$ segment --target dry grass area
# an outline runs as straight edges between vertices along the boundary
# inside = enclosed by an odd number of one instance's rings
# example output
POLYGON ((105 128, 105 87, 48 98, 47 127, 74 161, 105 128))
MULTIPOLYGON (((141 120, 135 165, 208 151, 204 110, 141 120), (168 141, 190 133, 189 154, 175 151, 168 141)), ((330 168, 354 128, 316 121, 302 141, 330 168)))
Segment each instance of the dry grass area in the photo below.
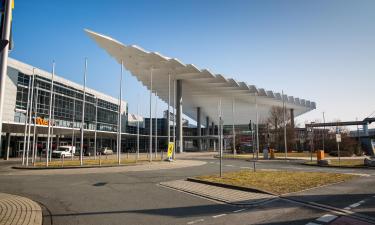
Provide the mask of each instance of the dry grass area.
MULTIPOLYGON (((335 167, 339 166, 344 167, 365 167, 364 163, 364 159, 341 159, 340 164, 338 159, 330 159, 331 163, 329 166, 335 167)), ((317 161, 306 161, 305 164, 312 165, 317 165, 317 161)))
POLYGON ((224 173, 221 178, 217 175, 199 176, 198 179, 243 187, 247 187, 262 190, 280 195, 283 194, 305 190, 311 188, 334 183, 346 181, 355 177, 355 175, 333 173, 313 172, 301 172, 279 171, 261 171, 253 172, 248 170, 246 171, 240 171, 224 173))
MULTIPOLYGON (((100 160, 100 162, 98 158, 96 159, 84 159, 83 161, 83 165, 86 166, 97 166, 101 164, 103 166, 114 166, 118 165, 118 160, 116 159, 105 159, 105 158, 100 160)), ((80 161, 76 159, 72 160, 68 158, 67 159, 66 158, 62 164, 62 160, 56 160, 49 162, 49 167, 76 167, 80 166, 80 161)), ((139 160, 123 158, 122 160, 121 158, 121 165, 131 165, 137 163, 144 163, 150 161, 146 158, 140 158, 139 160)), ((34 167, 46 167, 46 162, 37 162, 34 167)), ((151 161, 161 161, 160 157, 158 159, 154 159, 151 161)))

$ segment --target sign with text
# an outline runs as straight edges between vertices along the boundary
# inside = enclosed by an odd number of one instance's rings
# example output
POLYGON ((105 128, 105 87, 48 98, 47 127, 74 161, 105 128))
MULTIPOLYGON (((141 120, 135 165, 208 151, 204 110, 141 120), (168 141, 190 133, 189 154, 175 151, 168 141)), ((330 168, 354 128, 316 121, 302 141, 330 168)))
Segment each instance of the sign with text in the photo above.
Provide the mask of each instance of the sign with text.
POLYGON ((336 142, 339 142, 337 143, 341 142, 341 134, 336 134, 336 142))
POLYGON ((37 117, 36 120, 36 124, 41 125, 48 125, 48 120, 43 119, 39 117, 37 117))

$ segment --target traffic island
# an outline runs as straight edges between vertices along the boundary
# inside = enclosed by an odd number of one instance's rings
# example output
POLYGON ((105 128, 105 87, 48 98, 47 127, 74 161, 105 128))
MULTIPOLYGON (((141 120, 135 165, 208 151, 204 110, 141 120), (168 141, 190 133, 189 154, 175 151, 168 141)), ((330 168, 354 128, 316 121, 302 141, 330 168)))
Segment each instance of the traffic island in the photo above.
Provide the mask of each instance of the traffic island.
MULTIPOLYGON (((149 159, 144 158, 137 160, 124 158, 126 159, 121 159, 120 164, 119 166, 118 161, 117 159, 87 159, 83 160, 83 164, 81 167, 80 162, 80 160, 72 160, 68 159, 62 160, 50 161, 47 167, 46 162, 39 162, 35 163, 35 166, 23 167, 25 166, 15 166, 11 168, 18 169, 61 169, 84 168, 88 168, 109 167, 126 166, 135 165, 139 165, 149 163, 149 159)), ((152 162, 161 162, 161 161, 160 157, 159 159, 153 159, 152 162)))
POLYGON ((316 172, 308 172, 272 171, 257 171, 255 172, 247 170, 242 170, 240 171, 224 173, 222 177, 218 175, 212 175, 200 176, 193 178, 197 182, 202 182, 209 183, 216 186, 225 186, 229 188, 238 188, 241 190, 257 191, 265 193, 271 193, 275 195, 282 195, 294 192, 297 192, 317 187, 347 181, 356 177, 355 175, 334 173, 316 172))

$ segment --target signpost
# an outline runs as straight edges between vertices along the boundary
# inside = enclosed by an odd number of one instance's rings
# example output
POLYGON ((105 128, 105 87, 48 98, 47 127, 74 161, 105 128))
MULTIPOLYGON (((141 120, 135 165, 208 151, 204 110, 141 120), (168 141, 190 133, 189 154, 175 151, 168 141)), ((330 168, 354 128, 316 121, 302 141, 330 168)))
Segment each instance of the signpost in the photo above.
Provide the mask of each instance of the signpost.
POLYGON ((336 134, 336 139, 338 151, 339 167, 341 165, 340 154, 340 146, 341 138, 341 134, 337 133, 339 134, 336 134))

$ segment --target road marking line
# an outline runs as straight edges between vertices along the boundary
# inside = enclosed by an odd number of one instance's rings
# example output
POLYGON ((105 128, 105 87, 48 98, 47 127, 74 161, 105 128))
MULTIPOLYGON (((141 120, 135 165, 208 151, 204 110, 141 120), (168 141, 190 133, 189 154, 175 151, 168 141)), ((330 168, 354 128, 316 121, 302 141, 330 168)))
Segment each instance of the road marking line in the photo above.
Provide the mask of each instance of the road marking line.
POLYGON ((357 203, 361 204, 365 203, 365 200, 362 200, 357 203))
POLYGON ((238 210, 233 211, 233 213, 236 213, 241 212, 247 209, 240 209, 238 210))
POLYGON ((331 221, 336 218, 337 218, 337 216, 329 214, 326 214, 317 219, 316 220, 321 222, 325 222, 327 223, 331 221))
POLYGON ((205 220, 203 219, 199 219, 197 220, 191 221, 186 224, 190 224, 188 225, 194 224, 199 222, 203 222, 205 220))
POLYGON ((320 225, 320 224, 312 222, 310 222, 305 225, 320 225))
POLYGON ((345 174, 355 175, 363 177, 370 177, 371 175, 370 174, 356 173, 347 173, 345 174))
MULTIPOLYGON (((242 169, 251 169, 251 167, 239 167, 242 169)), ((374 195, 374 197, 375 197, 375 196, 374 195)))
POLYGON ((232 165, 226 165, 224 166, 231 167, 235 167, 232 165))
POLYGON ((228 214, 221 214, 213 216, 212 217, 214 218, 218 218, 226 215, 228 214))
POLYGON ((350 210, 352 208, 350 207, 345 207, 344 210, 350 210))
POLYGON ((359 203, 355 203, 351 205, 348 207, 354 208, 359 206, 361 204, 359 203))

